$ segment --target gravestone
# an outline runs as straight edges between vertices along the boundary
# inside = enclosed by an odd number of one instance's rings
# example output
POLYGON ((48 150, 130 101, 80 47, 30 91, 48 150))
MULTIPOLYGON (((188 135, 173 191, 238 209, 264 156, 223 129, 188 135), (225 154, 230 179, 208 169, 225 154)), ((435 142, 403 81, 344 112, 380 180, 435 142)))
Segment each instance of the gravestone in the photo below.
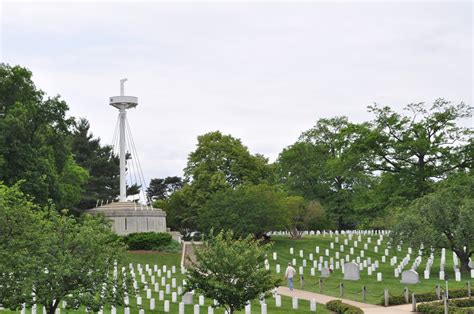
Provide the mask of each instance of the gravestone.
POLYGON ((401 275, 401 281, 399 281, 403 284, 416 284, 420 282, 418 273, 414 270, 405 270, 407 271, 403 271, 401 275))
POLYGON ((193 304, 193 293, 189 292, 187 292, 182 296, 182 300, 184 304, 193 304))
POLYGON ((321 270, 321 275, 319 276, 323 278, 327 278, 329 277, 331 273, 329 269, 329 268, 326 267, 321 270))
POLYGON ((344 264, 344 280, 360 280, 360 274, 359 265, 353 262, 349 262, 344 264))

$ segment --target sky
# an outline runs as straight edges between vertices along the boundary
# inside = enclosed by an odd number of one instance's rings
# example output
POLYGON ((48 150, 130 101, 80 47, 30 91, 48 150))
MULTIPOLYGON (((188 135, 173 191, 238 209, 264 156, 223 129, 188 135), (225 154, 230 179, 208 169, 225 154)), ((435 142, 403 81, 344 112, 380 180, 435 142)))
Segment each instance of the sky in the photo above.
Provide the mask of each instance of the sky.
POLYGON ((390 106, 399 112, 409 103, 425 102, 429 104, 441 96, 457 104, 462 101, 473 105, 473 5, 471 1, 457 2, 349 2, 167 2, 145 1, 32 2, 0 0, 0 62, 24 66, 32 70, 34 82, 50 96, 59 95, 69 104, 71 116, 88 118, 93 133, 105 144, 111 144, 118 113, 108 102, 109 96, 119 95, 119 79, 126 77, 125 94, 139 97, 139 106, 128 112, 128 119, 146 181, 158 177, 181 175, 189 153, 196 148, 197 136, 217 130, 241 139, 252 154, 259 153, 274 161, 282 150, 296 141, 301 133, 315 125, 318 119, 344 115, 354 122, 368 121, 374 117, 365 108, 374 103, 390 106))

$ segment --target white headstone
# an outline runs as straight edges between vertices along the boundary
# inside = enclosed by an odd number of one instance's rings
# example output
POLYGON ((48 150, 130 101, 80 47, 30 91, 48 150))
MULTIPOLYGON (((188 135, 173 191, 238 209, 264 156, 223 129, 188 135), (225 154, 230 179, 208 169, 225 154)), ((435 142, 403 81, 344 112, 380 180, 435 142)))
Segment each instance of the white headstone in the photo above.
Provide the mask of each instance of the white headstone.
POLYGON ((349 262, 344 264, 344 280, 360 280, 360 274, 359 265, 355 263, 351 262, 349 262))
POLYGON ((292 300, 292 309, 298 309, 298 299, 297 297, 293 297, 292 300))
POLYGON ((455 271, 455 281, 459 282, 460 280, 461 282, 461 275, 460 271, 455 271))
POLYGON ((281 307, 281 295, 276 294, 278 295, 275 296, 275 303, 276 307, 281 307))
POLYGON ((251 314, 251 305, 250 303, 246 305, 245 308, 245 314, 251 314))
POLYGON ((329 268, 325 267, 326 268, 322 268, 321 272, 320 277, 324 278, 328 278, 330 275, 331 274, 329 268))
POLYGON ((317 304, 315 299, 311 299, 310 302, 310 311, 315 312, 317 311, 317 304))
POLYGON ((156 299, 152 298, 150 300, 150 310, 154 310, 155 308, 155 300, 156 299))
POLYGON ((194 307, 194 314, 199 314, 200 312, 200 308, 199 304, 195 304, 194 307))
POLYGON ((399 281, 403 284, 414 284, 419 283, 419 277, 418 273, 414 270, 405 270, 407 271, 403 271, 401 275, 401 281, 399 281))

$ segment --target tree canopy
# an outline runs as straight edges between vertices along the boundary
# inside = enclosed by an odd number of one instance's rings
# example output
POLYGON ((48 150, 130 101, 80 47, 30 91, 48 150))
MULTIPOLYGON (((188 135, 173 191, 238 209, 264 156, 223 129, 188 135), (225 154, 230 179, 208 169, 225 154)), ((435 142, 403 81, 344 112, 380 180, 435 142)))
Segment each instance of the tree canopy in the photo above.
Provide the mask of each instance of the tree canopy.
POLYGON ((109 223, 104 217, 85 215, 79 219, 69 215, 66 210, 60 213, 53 208, 36 208, 20 190, 18 186, 9 188, 0 183, 0 281, 0 296, 3 306, 13 309, 19 309, 23 303, 30 305, 34 303, 44 305, 49 314, 53 314, 61 301, 66 300, 69 308, 86 306, 97 312, 106 301, 112 304, 123 304, 123 289, 130 286, 130 279, 118 272, 113 277, 115 263, 119 261, 124 248, 121 242, 111 229, 109 223), (103 284, 116 288, 103 290, 103 284))
POLYGON ((58 96, 46 98, 44 92, 36 88, 31 78, 32 73, 25 68, 0 64, 0 108, 4 108, 4 115, 0 119, 0 179, 8 185, 13 185, 20 180, 25 180, 21 187, 22 191, 34 197, 36 203, 46 205, 51 198, 58 208, 73 207, 79 198, 77 194, 81 194, 88 179, 87 171, 78 165, 72 157, 71 150, 69 145, 70 129, 73 124, 73 119, 65 117, 69 106, 58 96))
POLYGON ((99 138, 95 138, 91 132, 89 123, 86 119, 82 118, 75 121, 71 137, 71 148, 75 162, 88 171, 89 175, 89 179, 82 194, 79 201, 75 207, 83 210, 92 208, 96 206, 97 200, 112 200, 116 198, 119 193, 119 158, 114 154, 111 146, 106 145, 102 146, 99 138))
POLYGON ((283 201, 286 194, 277 187, 264 184, 258 185, 245 185, 233 190, 216 192, 203 207, 198 210, 198 217, 200 229, 205 232, 209 231, 213 228, 217 229, 232 230, 237 237, 242 237, 246 236, 250 233, 254 235, 258 238, 264 235, 268 231, 285 229, 287 218, 283 201))
POLYGON ((461 262, 461 271, 465 272, 469 271, 469 257, 473 255, 474 251, 474 234, 473 230, 474 222, 474 177, 472 174, 460 173, 450 177, 445 181, 440 183, 431 194, 429 193, 418 199, 408 208, 400 213, 400 217, 393 231, 394 244, 401 240, 417 248, 423 244, 425 249, 434 248, 447 248, 456 253, 461 262))

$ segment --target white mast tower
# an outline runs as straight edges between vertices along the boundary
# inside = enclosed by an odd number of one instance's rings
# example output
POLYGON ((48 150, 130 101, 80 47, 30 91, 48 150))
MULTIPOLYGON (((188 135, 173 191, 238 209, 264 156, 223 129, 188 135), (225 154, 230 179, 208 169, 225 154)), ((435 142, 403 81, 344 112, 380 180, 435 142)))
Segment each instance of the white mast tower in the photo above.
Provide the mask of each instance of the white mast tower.
POLYGON ((110 105, 118 109, 119 109, 119 114, 120 120, 119 124, 120 136, 119 148, 120 154, 119 153, 120 161, 120 193, 119 202, 127 202, 126 187, 126 135, 125 131, 126 123, 126 110, 131 108, 135 108, 138 104, 138 98, 134 96, 124 96, 124 83, 128 80, 125 78, 120 80, 120 96, 114 96, 110 97, 110 105))

